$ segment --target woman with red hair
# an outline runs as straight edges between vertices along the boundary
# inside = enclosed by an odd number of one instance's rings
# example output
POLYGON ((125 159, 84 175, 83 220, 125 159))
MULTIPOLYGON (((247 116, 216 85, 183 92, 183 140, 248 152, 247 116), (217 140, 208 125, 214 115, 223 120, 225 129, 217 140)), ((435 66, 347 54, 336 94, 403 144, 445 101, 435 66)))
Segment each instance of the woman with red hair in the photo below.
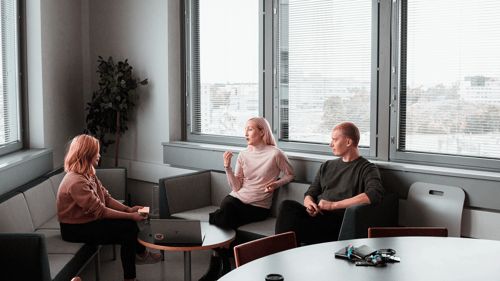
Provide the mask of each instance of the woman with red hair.
POLYGON ((64 169, 67 173, 60 184, 57 196, 57 213, 61 228, 62 239, 69 242, 86 243, 98 245, 121 244, 121 261, 125 280, 135 280, 136 274, 135 265, 157 263, 162 259, 162 254, 151 252, 138 242, 137 237, 140 230, 137 223, 147 218, 137 212, 143 207, 137 206, 131 208, 122 204, 111 197, 107 190, 100 183, 95 174, 94 166, 98 165, 100 157, 99 150, 99 141, 90 135, 78 135, 69 144, 69 148, 64 161, 64 169))
MULTIPOLYGON (((233 191, 223 200, 219 209, 209 215, 209 223, 222 227, 236 229, 245 224, 264 220, 269 217, 270 209, 274 192, 279 186, 286 184, 293 180, 295 176, 293 169, 284 153, 277 147, 267 120, 261 117, 255 117, 247 121, 245 128, 245 135, 248 145, 247 149, 240 152, 236 163, 235 172, 231 168, 231 159, 234 154, 227 150, 223 156, 225 169, 229 184, 233 191), (278 180, 281 171, 284 176, 278 180)), ((222 262, 222 275, 230 271, 230 264, 227 256, 226 249, 217 249, 211 260, 209 269, 199 281, 216 280, 219 276, 219 270, 222 262)))

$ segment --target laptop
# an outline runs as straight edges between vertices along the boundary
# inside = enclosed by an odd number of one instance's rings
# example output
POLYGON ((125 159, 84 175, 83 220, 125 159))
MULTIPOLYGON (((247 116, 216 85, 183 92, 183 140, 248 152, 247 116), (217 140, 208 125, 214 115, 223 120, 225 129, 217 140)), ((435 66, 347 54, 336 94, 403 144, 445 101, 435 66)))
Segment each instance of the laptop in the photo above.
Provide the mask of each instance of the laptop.
POLYGON ((169 246, 201 246, 205 237, 201 230, 200 220, 165 219, 150 219, 151 230, 151 234, 154 240, 154 243, 169 246))

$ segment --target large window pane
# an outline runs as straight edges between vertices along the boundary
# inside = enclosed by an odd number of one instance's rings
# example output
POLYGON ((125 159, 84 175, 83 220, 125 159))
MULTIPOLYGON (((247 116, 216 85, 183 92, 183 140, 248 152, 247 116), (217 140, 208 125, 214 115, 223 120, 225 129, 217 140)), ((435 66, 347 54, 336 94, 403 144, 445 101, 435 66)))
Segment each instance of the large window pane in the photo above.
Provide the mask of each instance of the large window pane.
POLYGON ((20 141, 21 138, 20 133, 19 91, 18 82, 19 77, 18 58, 17 13, 17 1, 13 0, 2 0, 0 4, 0 68, 2 71, 0 78, 0 154, 6 153, 11 151, 13 147, 19 149, 21 144, 20 141))
POLYGON ((319 0, 304 1, 300 0, 281 0, 279 6, 279 22, 278 85, 280 105, 280 132, 279 137, 280 141, 290 141, 316 143, 329 143, 331 139, 331 131, 336 124, 346 121, 354 122, 359 128, 361 133, 360 146, 370 146, 371 56, 372 1, 366 0, 355 1, 319 0))
POLYGON ((259 115, 259 1, 251 0, 203 0, 201 1, 192 1, 195 13, 193 17, 192 51, 191 49, 192 61, 190 84, 192 94, 191 125, 190 134, 205 134, 227 136, 243 136, 245 123, 248 119, 259 115))
POLYGON ((401 99, 399 133, 399 151, 407 151, 495 158, 500 157, 500 19, 500 1, 494 0, 463 1, 449 0, 432 1, 428 0, 407 0, 400 5, 400 70, 399 75, 401 99))

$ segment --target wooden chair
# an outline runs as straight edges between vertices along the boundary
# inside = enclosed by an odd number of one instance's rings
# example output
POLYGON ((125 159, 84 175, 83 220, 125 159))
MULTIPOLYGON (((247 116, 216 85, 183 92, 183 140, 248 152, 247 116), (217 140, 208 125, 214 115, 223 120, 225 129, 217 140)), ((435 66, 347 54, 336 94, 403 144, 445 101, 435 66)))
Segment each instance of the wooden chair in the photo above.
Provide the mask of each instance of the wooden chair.
POLYGON ((71 279, 71 281, 82 281, 80 277, 73 277, 75 278, 71 279))
POLYGON ((259 258, 283 251, 289 249, 296 248, 296 237, 294 232, 287 232, 284 233, 263 238, 239 245, 234 247, 235 261, 237 267, 252 261, 259 258))
POLYGON ((444 237, 448 237, 448 232, 447 228, 435 228, 425 227, 421 228, 415 227, 375 227, 368 229, 368 238, 388 237, 411 236, 431 236, 444 237))

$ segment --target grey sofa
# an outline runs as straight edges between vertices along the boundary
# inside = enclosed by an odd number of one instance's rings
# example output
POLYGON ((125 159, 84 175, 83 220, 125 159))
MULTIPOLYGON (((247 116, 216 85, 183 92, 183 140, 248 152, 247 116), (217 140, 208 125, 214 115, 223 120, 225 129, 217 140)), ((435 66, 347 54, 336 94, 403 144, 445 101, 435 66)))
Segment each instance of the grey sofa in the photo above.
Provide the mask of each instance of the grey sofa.
MULTIPOLYGON (((222 201, 231 191, 225 173, 210 170, 159 179, 159 196, 160 218, 196 219, 202 221, 208 221, 208 214, 218 209, 222 201)), ((334 239, 343 240, 368 237, 368 227, 398 226, 398 196, 394 193, 387 193, 380 204, 363 204, 352 206, 346 209, 340 235, 334 239)), ((311 183, 305 182, 292 181, 286 185, 279 187, 275 192, 269 218, 263 221, 244 225, 237 229, 236 241, 232 245, 236 245, 275 234, 275 225, 280 205, 283 200, 290 199, 303 203, 304 194, 311 183)))
MULTIPOLYGON (((99 245, 91 245, 80 243, 71 243, 62 240, 56 210, 56 198, 59 185, 66 173, 59 169, 4 195, 0 196, 0 262, 1 266, 0 275, 0 280, 63 280, 68 281, 75 277, 94 257, 96 272, 96 280, 99 280, 99 245)), ((125 202, 127 191, 127 177, 125 168, 102 168, 96 170, 97 176, 113 197, 125 202)))

